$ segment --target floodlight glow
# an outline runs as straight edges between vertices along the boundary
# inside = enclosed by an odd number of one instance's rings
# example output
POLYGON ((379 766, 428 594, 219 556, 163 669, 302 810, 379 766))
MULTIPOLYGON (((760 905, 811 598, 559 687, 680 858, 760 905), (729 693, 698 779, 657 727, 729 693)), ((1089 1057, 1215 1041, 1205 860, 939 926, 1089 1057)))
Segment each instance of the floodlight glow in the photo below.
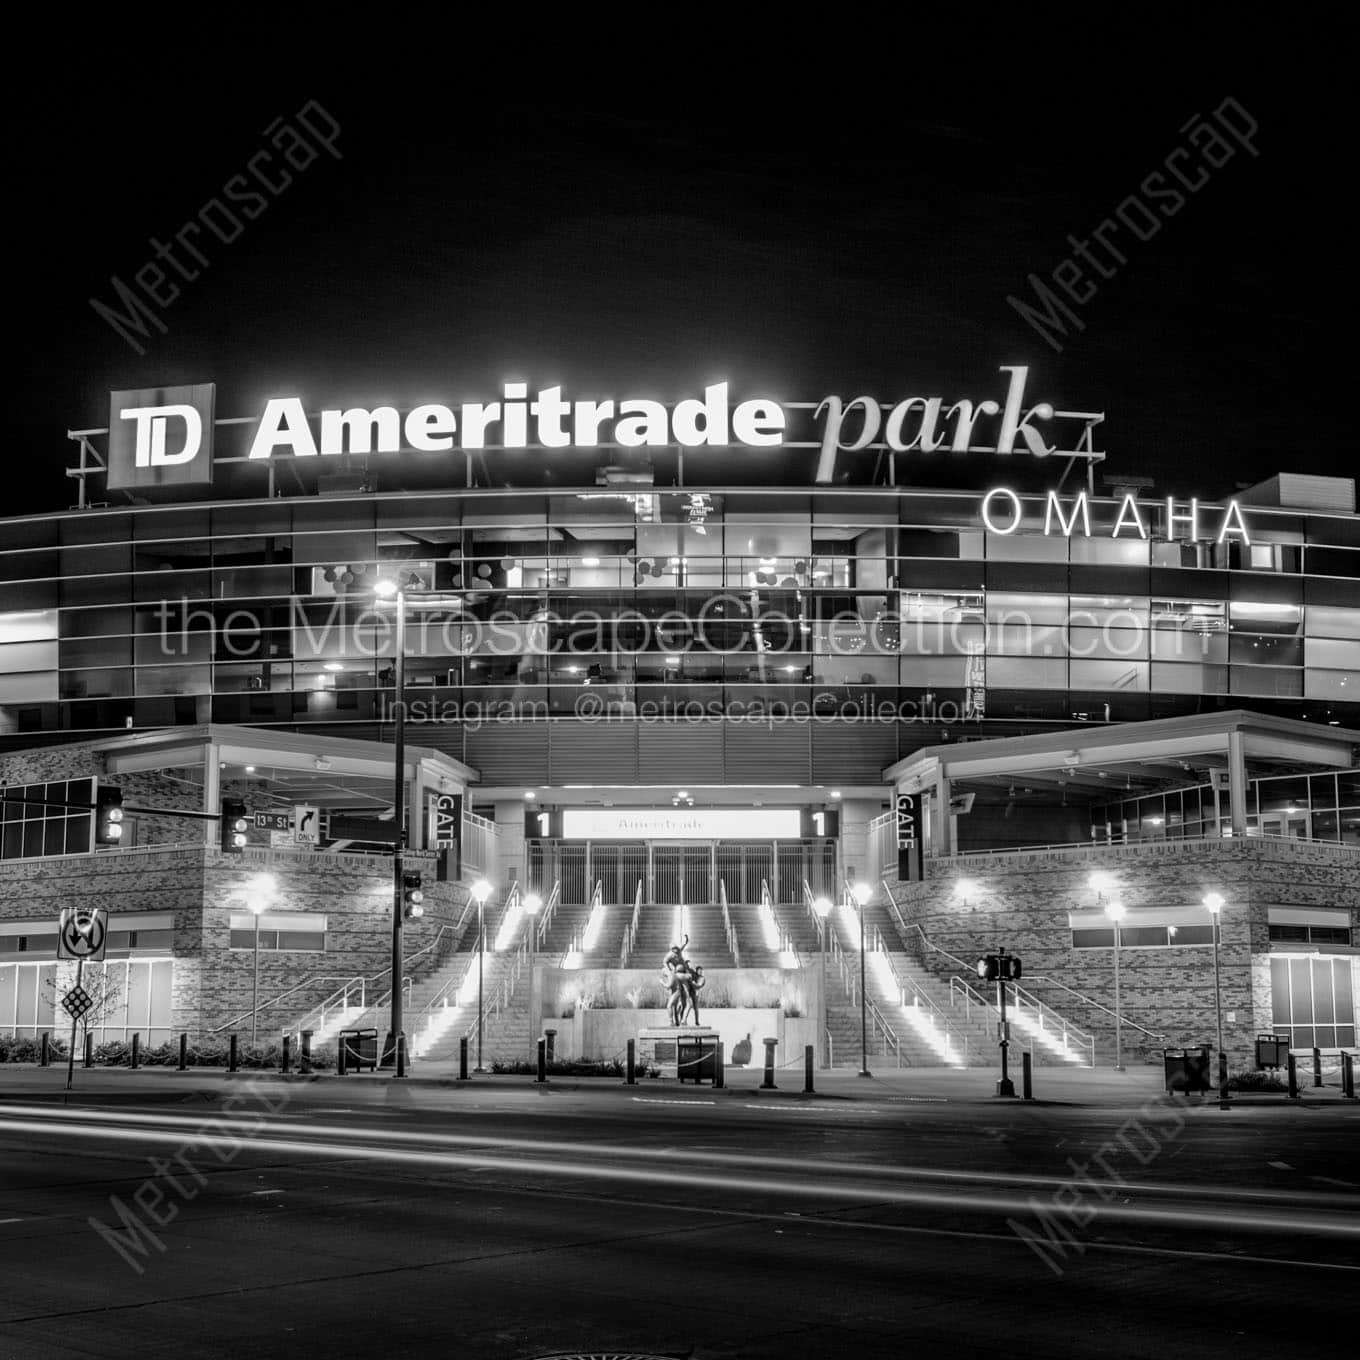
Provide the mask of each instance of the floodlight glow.
POLYGON ((1212 892, 1203 897, 1203 905, 1209 910, 1211 914, 1217 915, 1225 904, 1225 900, 1223 896, 1216 892, 1212 892))
POLYGON ((1088 882, 1091 890, 1101 895, 1115 886, 1115 881, 1112 875, 1104 872, 1093 872, 1090 876, 1088 882))
POLYGON ((523 909, 531 915, 536 914, 543 904, 541 897, 536 894, 528 894, 523 899, 523 909))
POLYGON ((1105 909, 1106 915, 1112 920, 1116 922, 1122 921, 1126 915, 1126 910, 1123 904, 1116 901, 1108 904, 1105 909))
POLYGON ((872 888, 867 884, 861 881, 856 883, 852 887, 851 892, 857 904, 862 907, 869 901, 872 896, 872 888))
POLYGON ((833 909, 833 905, 828 897, 823 896, 815 899, 813 903, 813 908, 818 918, 825 919, 833 909))
POLYGON ((491 894, 492 890, 491 884, 486 879, 480 879, 473 884, 470 890, 472 897, 480 903, 484 903, 491 894))
POLYGON ((388 578, 382 578, 375 582, 373 588, 375 594, 385 598, 394 597, 398 592, 399 588, 397 582, 388 578))

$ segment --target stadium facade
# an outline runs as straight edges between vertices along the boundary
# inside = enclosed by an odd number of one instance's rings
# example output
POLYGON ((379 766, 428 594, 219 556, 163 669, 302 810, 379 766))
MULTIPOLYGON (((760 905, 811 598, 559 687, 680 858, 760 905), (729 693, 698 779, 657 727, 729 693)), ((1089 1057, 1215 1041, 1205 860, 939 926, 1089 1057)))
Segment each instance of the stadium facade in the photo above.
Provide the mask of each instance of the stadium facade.
POLYGON ((491 881, 497 1008, 481 1035, 518 1057, 546 1021, 569 1022, 562 1041, 602 1052, 623 1030, 585 1012, 639 1009, 660 941, 685 928, 727 983, 726 1005, 840 1060, 854 1031, 859 916, 812 906, 865 882, 879 1061, 985 1053, 961 973, 975 956, 1006 942, 1029 953, 1034 1026, 1103 1061, 1120 1048, 1209 1040, 1229 1012, 1224 1045, 1241 1058, 1255 1029, 1283 1029, 1302 1047, 1353 1045, 1360 861, 1360 524, 1351 480, 1286 473, 1255 487, 1167 497, 1133 471, 1110 473, 1096 442, 1104 417, 1038 402, 1026 368, 1004 367, 990 395, 780 400, 712 384, 670 403, 508 383, 488 401, 314 411, 286 396, 243 418, 219 419, 211 385, 113 394, 108 428, 75 431, 77 506, 0 525, 0 765, 7 789, 0 845, 0 1029, 34 1033, 52 1022, 56 966, 42 961, 59 901, 99 894, 122 921, 123 999, 100 1029, 157 1036, 255 1023, 272 1033, 334 1014, 353 1021, 373 1009, 390 917, 390 850, 356 825, 393 816, 393 736, 401 710, 407 847, 422 854, 438 912, 406 933, 417 962, 411 1007, 430 1031, 465 1032, 472 879, 491 881), (121 848, 96 848, 91 810, 98 787, 116 784, 133 807, 121 848), (215 815, 228 794, 262 815, 241 859, 220 855, 215 815), (1093 874, 1124 882, 1119 946, 1093 874), (264 1020, 248 986, 260 920, 265 924, 264 1020), (458 798, 459 845, 434 835, 436 803, 458 798), (1218 952, 1232 1003, 1209 1010, 1208 953, 1218 952), (272 897, 262 918, 244 909, 251 874, 269 873, 272 897), (546 916, 516 918, 528 893, 550 899, 546 916), (1225 897, 1217 941, 1201 898, 1225 897), (1111 954, 1130 957, 1116 998, 1111 954), (301 843, 296 809, 318 815, 301 843))

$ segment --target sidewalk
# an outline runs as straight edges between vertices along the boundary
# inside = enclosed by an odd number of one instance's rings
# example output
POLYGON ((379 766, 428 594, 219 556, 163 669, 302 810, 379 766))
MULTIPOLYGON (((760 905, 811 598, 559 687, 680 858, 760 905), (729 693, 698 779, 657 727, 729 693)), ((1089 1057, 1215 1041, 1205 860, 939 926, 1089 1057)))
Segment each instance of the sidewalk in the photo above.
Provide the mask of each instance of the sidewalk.
MULTIPOLYGON (((762 1089, 763 1069, 727 1067, 723 1090, 667 1078, 642 1078, 632 1087, 616 1078, 551 1077, 541 1086, 532 1076, 481 1074, 459 1082, 457 1062, 418 1062, 400 1084, 408 1088, 505 1094, 551 1091, 579 1093, 603 1098, 661 1094, 670 1099, 727 1099, 856 1102, 868 1105, 934 1103, 991 1108, 1061 1106, 1101 1109, 1133 1108, 1166 1095, 1162 1070, 1151 1066, 1120 1072, 1107 1069, 1040 1067, 1033 1073, 1034 1102, 1022 1101, 1019 1072, 1012 1073, 1017 1099, 996 1097, 997 1071, 992 1069, 882 1068, 866 1078, 849 1068, 814 1072, 815 1094, 805 1094, 802 1064, 775 1069, 775 1090, 762 1089)), ((340 1076, 332 1070, 304 1076, 257 1069, 192 1068, 182 1073, 173 1067, 119 1068, 76 1068, 72 1096, 119 1100, 181 1098, 214 1086, 253 1081, 324 1085, 330 1094, 386 1090, 398 1084, 389 1071, 340 1076)), ((65 1097, 66 1066, 0 1065, 0 1101, 65 1097)), ((1290 1100, 1284 1092, 1248 1091, 1231 1095, 1232 1106, 1296 1108, 1321 1105, 1360 1108, 1360 1100, 1344 1099, 1336 1082, 1320 1088, 1300 1083, 1300 1099, 1290 1100)), ((1176 1097, 1188 1108, 1218 1105, 1216 1092, 1205 1096, 1176 1097)))

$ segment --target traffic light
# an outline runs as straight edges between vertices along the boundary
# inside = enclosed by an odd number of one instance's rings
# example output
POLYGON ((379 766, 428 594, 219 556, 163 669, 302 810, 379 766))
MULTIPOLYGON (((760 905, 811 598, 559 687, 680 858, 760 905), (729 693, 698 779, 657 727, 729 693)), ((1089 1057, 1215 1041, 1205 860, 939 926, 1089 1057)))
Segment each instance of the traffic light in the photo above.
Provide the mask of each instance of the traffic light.
POLYGON ((243 800, 232 798, 222 798, 219 824, 220 840, 220 848, 223 854, 241 854, 247 843, 247 827, 246 806, 243 800))
POLYGON ((118 788, 110 786, 101 786, 98 791, 96 802, 96 822, 95 837, 97 845, 114 846, 121 844, 123 832, 123 824, 122 794, 118 788))
POLYGON ((423 902, 424 896, 421 886, 422 880, 420 873, 403 873, 402 880, 403 918, 407 920, 417 919, 423 916, 424 912, 423 902))
POLYGON ((980 979, 991 982, 1000 980, 1011 981, 1020 981, 1022 974, 1021 958, 1011 955, 1004 955, 991 954, 979 959, 976 966, 977 975, 980 979))

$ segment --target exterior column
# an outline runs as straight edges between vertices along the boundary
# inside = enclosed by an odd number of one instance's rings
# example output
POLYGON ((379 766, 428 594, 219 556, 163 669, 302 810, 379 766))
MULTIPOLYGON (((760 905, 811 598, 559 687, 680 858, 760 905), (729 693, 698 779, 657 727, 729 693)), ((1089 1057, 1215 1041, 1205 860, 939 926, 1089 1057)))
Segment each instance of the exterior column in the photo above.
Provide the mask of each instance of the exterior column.
MULTIPOLYGON (((220 746, 213 741, 204 745, 204 786, 202 811, 206 813, 219 813, 221 795, 220 746)), ((202 824, 204 844, 210 847, 219 846, 220 829, 217 822, 205 820, 202 824)))
POLYGON ((953 826, 950 811, 951 788, 950 781, 941 769, 937 768, 931 808, 932 857, 945 857, 953 854, 953 826))
POLYGON ((525 836, 525 802, 505 800, 495 803, 495 818, 497 837, 495 873, 491 876, 501 894, 508 890, 512 873, 518 879, 522 891, 527 891, 527 870, 525 836))
POLYGON ((1231 829, 1234 838, 1246 837, 1247 833, 1247 778, 1243 734, 1239 731, 1231 731, 1228 738, 1228 765, 1231 829))
MULTIPOLYGON (((843 799, 840 810, 840 866, 842 878, 875 882, 881 867, 871 862, 873 848, 870 843, 869 823, 883 812, 878 802, 865 799, 843 799)), ((833 901, 839 901, 841 884, 836 884, 830 895, 833 901)))

